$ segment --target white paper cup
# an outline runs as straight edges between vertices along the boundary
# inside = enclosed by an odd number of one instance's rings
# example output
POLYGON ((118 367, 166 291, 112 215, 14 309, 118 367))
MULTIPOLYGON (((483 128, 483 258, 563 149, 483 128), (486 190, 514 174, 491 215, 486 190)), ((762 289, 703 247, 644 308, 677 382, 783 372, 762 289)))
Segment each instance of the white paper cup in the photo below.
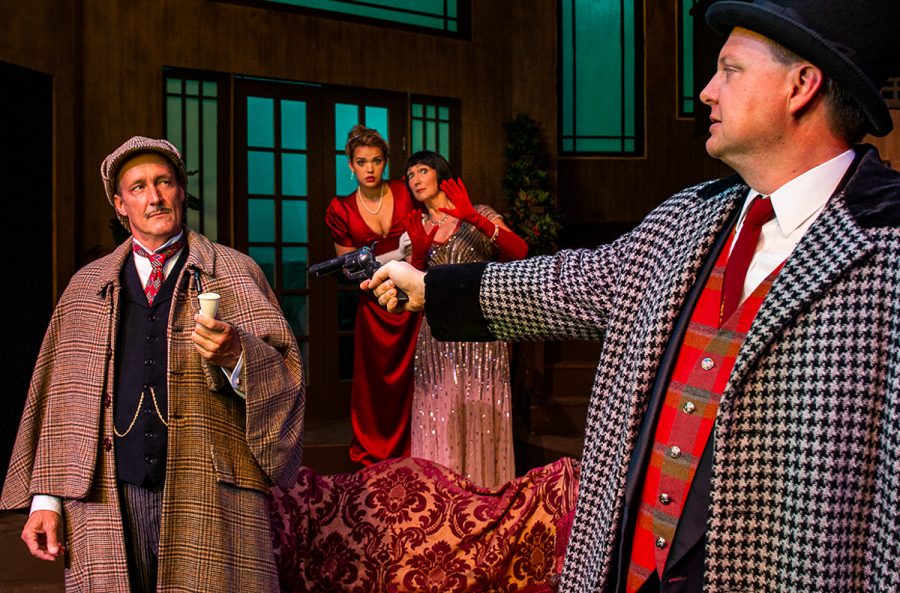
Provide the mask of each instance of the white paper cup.
POLYGON ((198 295, 200 305, 200 309, 203 314, 212 318, 216 318, 219 306, 220 298, 219 294, 211 292, 208 292, 198 295))

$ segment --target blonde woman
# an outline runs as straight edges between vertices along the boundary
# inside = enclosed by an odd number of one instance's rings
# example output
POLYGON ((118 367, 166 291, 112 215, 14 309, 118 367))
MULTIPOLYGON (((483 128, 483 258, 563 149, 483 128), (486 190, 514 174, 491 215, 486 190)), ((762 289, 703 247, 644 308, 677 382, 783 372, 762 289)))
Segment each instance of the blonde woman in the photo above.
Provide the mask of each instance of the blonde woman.
MULTIPOLYGON (((353 381, 351 396, 351 420, 354 434, 350 449, 350 459, 365 466, 390 458, 410 455, 410 420, 413 383, 413 361, 420 314, 391 314, 381 308, 369 291, 360 294, 356 317, 353 381)), ((404 227, 413 206, 404 182, 386 180, 383 176, 389 153, 387 141, 376 131, 358 124, 350 131, 345 148, 349 167, 359 186, 350 195, 334 198, 327 209, 326 218, 338 256, 375 242, 375 256, 381 262, 408 258, 410 243, 404 227)))

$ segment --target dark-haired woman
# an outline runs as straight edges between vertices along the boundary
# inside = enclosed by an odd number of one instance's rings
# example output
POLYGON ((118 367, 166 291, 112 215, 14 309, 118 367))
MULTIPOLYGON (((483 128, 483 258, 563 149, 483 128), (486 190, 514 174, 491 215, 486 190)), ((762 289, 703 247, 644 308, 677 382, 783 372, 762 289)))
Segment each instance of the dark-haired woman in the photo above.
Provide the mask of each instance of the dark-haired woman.
MULTIPOLYGON (((426 321, 422 321, 416 352, 411 456, 431 459, 456 471, 482 486, 496 486, 514 478, 515 470, 512 443, 512 430, 508 351, 506 343, 437 342, 432 336, 426 321)), ((451 170, 445 159, 436 153, 425 151, 412 155, 407 163, 407 184, 410 192, 422 210, 421 218, 411 218, 409 226, 413 247, 412 263, 420 267, 451 263, 520 259, 527 255, 527 245, 504 224, 500 215, 487 205, 472 205, 462 181, 453 181, 451 170)))
MULTIPOLYGON (((410 455, 410 419, 413 384, 413 361, 420 314, 391 314, 380 307, 369 292, 360 293, 355 326, 354 365, 351 395, 351 420, 354 434, 350 449, 350 459, 365 466, 390 458, 410 455)), ((387 141, 376 131, 358 124, 349 133, 345 148, 350 168, 359 185, 352 194, 332 199, 326 213, 326 222, 331 232, 337 255, 374 243, 376 259, 382 263, 395 259, 406 259, 411 249, 405 225, 413 206, 403 181, 387 181, 383 176, 389 153, 387 141)))

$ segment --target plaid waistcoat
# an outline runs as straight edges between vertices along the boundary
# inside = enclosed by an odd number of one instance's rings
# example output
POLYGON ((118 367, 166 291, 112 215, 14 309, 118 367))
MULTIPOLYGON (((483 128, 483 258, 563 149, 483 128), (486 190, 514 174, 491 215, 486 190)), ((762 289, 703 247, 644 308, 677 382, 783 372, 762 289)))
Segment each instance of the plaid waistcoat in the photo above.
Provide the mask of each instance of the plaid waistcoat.
POLYGON ((644 480, 637 520, 633 536, 631 558, 627 578, 627 593, 637 591, 655 571, 662 577, 681 514, 699 463, 714 425, 720 399, 750 327, 782 266, 778 266, 738 307, 729 318, 720 320, 722 290, 725 268, 734 236, 732 231, 732 236, 721 251, 693 312, 681 346, 655 431, 653 447, 644 480))

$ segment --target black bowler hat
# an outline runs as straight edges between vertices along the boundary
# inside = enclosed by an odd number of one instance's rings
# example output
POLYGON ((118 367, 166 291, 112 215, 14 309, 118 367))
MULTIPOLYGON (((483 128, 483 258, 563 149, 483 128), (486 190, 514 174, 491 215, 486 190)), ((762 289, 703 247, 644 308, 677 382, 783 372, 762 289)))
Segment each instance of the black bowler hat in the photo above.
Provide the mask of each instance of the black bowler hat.
POLYGON ((706 21, 718 34, 727 35, 733 27, 741 27, 765 36, 810 61, 841 85, 858 103, 867 117, 870 132, 878 137, 888 134, 893 126, 890 114, 880 90, 889 76, 899 70, 900 0, 756 0, 750 1, 724 0, 712 4, 706 14, 706 21))

